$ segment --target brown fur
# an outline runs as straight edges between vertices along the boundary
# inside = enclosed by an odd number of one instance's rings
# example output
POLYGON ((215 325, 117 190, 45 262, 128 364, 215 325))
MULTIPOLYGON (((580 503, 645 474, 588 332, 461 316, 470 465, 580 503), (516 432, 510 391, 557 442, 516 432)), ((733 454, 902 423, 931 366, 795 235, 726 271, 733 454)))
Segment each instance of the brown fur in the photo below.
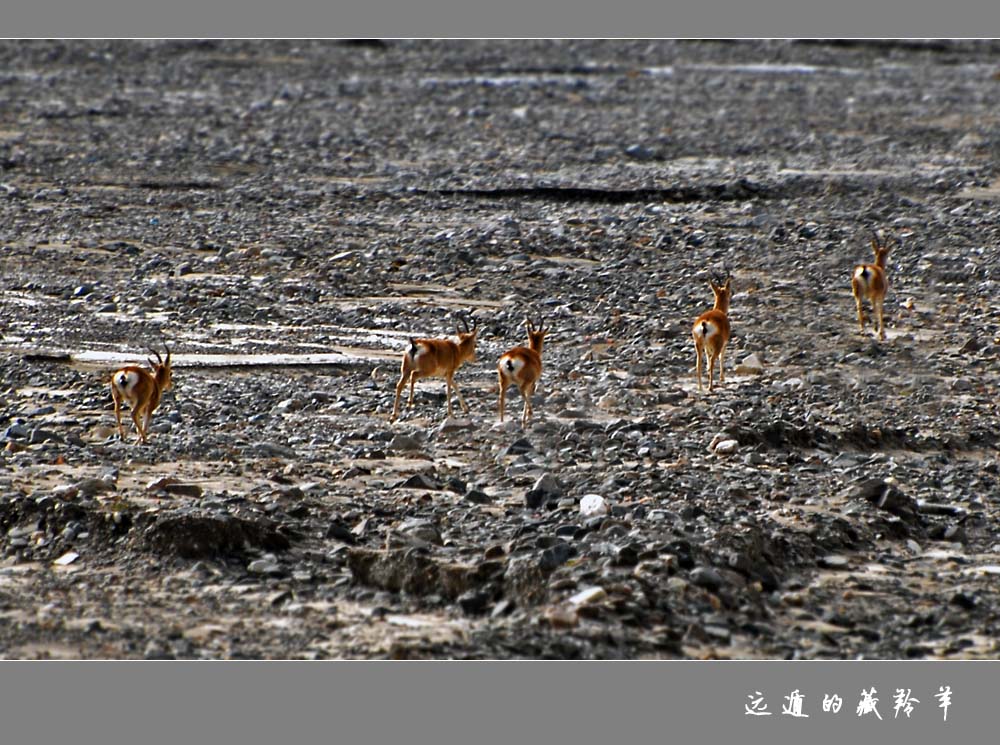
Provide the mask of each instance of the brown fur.
POLYGON ((702 391, 703 357, 707 354, 709 361, 709 391, 714 389, 713 374, 716 360, 719 360, 719 383, 724 382, 724 362, 725 348, 730 337, 730 325, 728 314, 732 294, 731 280, 727 278, 726 282, 720 286, 710 281, 711 288, 715 296, 715 301, 713 309, 702 314, 697 318, 692 328, 692 333, 696 351, 696 366, 699 391, 702 391), (714 327, 719 331, 707 337, 702 335, 703 323, 714 327))
POLYGON ((138 442, 147 443, 148 429, 153 413, 160 404, 163 392, 172 387, 171 355, 168 348, 165 361, 156 351, 157 362, 148 359, 150 370, 137 366, 126 366, 115 371, 111 377, 111 391, 115 409, 115 414, 120 438, 124 441, 125 435, 121 415, 121 408, 123 401, 127 401, 131 409, 131 417, 138 434, 138 442), (117 380, 122 373, 127 374, 134 373, 139 377, 134 387, 129 391, 119 387, 117 380))
POLYGON ((516 384, 524 400, 524 407, 522 415, 522 426, 524 426, 533 413, 531 399, 542 371, 542 351, 545 336, 549 329, 543 328, 541 318, 537 329, 527 317, 525 323, 528 335, 528 347, 520 346, 510 349, 499 358, 497 369, 498 373, 499 401, 498 405, 500 422, 504 419, 506 394, 506 390, 510 385, 516 384), (509 370, 506 366, 507 360, 523 362, 519 370, 509 370))
POLYGON ((873 324, 877 318, 879 339, 885 340, 884 317, 884 301, 888 286, 886 267, 887 257, 890 249, 887 243, 879 243, 877 236, 872 238, 872 247, 875 258, 875 264, 862 264, 856 266, 852 275, 852 289, 856 304, 860 333, 864 333, 864 317, 862 303, 864 299, 869 300, 872 306, 873 324))
POLYGON ((398 417, 400 398, 408 381, 410 390, 407 408, 412 407, 415 381, 423 378, 444 377, 447 385, 447 404, 448 416, 452 415, 451 392, 453 388, 463 410, 468 413, 469 409, 454 381, 454 375, 463 362, 475 360, 476 336, 479 328, 475 327, 470 331, 462 332, 458 331, 458 342, 447 339, 411 339, 411 347, 403 356, 401 367, 401 375, 396 387, 393 411, 389 421, 394 422, 398 417))

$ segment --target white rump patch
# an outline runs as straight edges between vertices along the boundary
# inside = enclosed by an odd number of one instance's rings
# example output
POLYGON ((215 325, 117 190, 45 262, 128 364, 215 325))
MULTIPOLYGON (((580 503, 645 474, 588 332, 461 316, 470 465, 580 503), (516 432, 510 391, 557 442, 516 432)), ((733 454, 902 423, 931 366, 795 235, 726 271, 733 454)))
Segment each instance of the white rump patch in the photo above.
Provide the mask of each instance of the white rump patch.
POLYGON ((719 332, 718 328, 711 320, 706 322, 700 323, 694 328, 694 334, 700 338, 707 339, 713 336, 719 332), (707 331, 704 329, 707 325, 707 331))
POLYGON ((523 368, 525 363, 523 359, 507 355, 503 355, 499 361, 499 366, 506 377, 514 377, 518 375, 523 368))
POLYGON ((114 381, 117 388, 127 394, 131 394, 138 382, 139 376, 135 371, 119 371, 115 376, 114 381))

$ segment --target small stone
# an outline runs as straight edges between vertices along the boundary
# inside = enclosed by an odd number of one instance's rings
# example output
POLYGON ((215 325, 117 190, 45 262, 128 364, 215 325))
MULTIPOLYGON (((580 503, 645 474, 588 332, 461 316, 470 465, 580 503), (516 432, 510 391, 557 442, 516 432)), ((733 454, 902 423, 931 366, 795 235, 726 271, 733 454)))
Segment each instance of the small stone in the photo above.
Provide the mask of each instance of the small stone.
POLYGON ((527 439, 521 438, 512 443, 502 451, 502 456, 519 455, 534 451, 534 446, 527 439))
POLYGON ((950 603, 958 606, 966 610, 972 610, 976 606, 978 601, 976 597, 970 595, 962 591, 958 591, 950 598, 950 603))
POLYGON ((491 600, 491 594, 485 591, 475 590, 470 590, 457 597, 458 604, 467 615, 475 615, 485 612, 491 600))
POLYGON ((547 504, 552 501, 557 501, 562 496, 563 492, 562 488, 556 478, 550 474, 546 473, 537 479, 533 487, 525 495, 525 504, 528 509, 537 509, 547 504))
POLYGON ((490 614, 491 618, 498 618, 507 614, 514 608, 514 603, 507 599, 502 599, 495 604, 490 614))
POLYGON ((23 424, 13 424, 4 431, 3 438, 8 440, 13 439, 26 439, 32 430, 29 427, 23 424))
POLYGON ((338 520, 334 520, 328 527, 326 534, 326 538, 332 538, 351 545, 356 544, 356 537, 352 530, 338 520))
POLYGON ((438 434, 446 434, 456 432, 469 430, 473 427, 473 423, 471 419, 465 418, 457 418, 447 417, 441 424, 438 429, 438 434))
POLYGON ((543 551, 539 563, 540 568, 544 571, 552 571, 563 564, 577 552, 570 544, 560 541, 543 551))
POLYGON ((50 430, 46 430, 41 428, 36 428, 31 431, 28 437, 29 444, 37 444, 47 442, 52 442, 61 443, 65 441, 60 435, 50 430))
POLYGON ((840 555, 828 555, 820 558, 818 562, 820 566, 830 569, 845 569, 849 567, 850 561, 847 557, 840 555))
POLYGON ((726 439, 718 442, 715 446, 713 452, 718 455, 723 456, 731 455, 737 451, 739 446, 738 440, 730 439, 726 439))
POLYGON ((275 408, 281 411, 287 411, 292 412, 301 410, 305 404, 301 399, 295 398, 291 398, 285 399, 278 403, 275 408))
POLYGON ((432 521, 420 518, 414 518, 404 522, 398 530, 405 535, 426 543, 439 546, 443 544, 442 537, 438 528, 432 521))
POLYGON ((290 590, 281 590, 269 596, 266 603, 272 607, 277 607, 292 599, 293 596, 290 590))
POLYGON ((437 480, 423 473, 418 473, 395 485, 395 488, 418 489, 440 491, 441 487, 437 480))
POLYGON ((403 451, 412 451, 419 450, 423 447, 421 441, 415 437, 401 433, 394 436, 389 445, 389 450, 398 452, 403 451))
POLYGON ((579 623, 579 617, 575 610, 561 606, 553 606, 546 610, 543 617, 548 624, 555 629, 568 629, 576 627, 579 623))
POLYGON ((80 495, 86 497, 91 497, 97 494, 116 491, 116 484, 112 481, 99 478, 86 478, 73 485, 80 495))
POLYGON ((581 498, 579 509, 581 516, 586 517, 591 517, 608 514, 610 510, 606 501, 601 495, 595 494, 586 494, 581 498))
POLYGON ((819 232, 819 227, 817 223, 813 222, 807 222, 799 228, 799 236, 806 238, 814 238, 819 232))
POLYGON ((246 568, 250 573, 271 576, 281 575, 282 571, 280 566, 274 558, 262 558, 250 562, 246 568))
POLYGON ((203 497, 203 490, 200 485, 191 483, 173 483, 165 486, 163 490, 170 494, 197 499, 203 497))
POLYGON ((532 488, 533 491, 539 491, 557 499, 562 496, 563 490, 557 478, 549 473, 545 473, 537 479, 532 488))
POLYGON ((734 373, 740 375, 761 375, 764 371, 764 366, 761 360, 757 354, 753 353, 743 359, 736 367, 734 373))
POLYGON ((493 502, 492 498, 486 493, 478 489, 471 489, 465 493, 464 497, 466 500, 475 504, 488 504, 493 502))
POLYGON ((933 503, 918 499, 916 503, 918 511, 924 514, 947 516, 956 516, 960 517, 965 515, 965 509, 959 506, 947 504, 933 503))
POLYGON ((690 582, 695 585, 713 591, 717 590, 723 585, 723 580, 721 576, 714 568, 701 566, 703 567, 697 567, 690 572, 690 582))
POLYGON ((625 154, 634 160, 643 161, 647 161, 655 159, 657 156, 655 151, 641 144, 635 144, 628 146, 625 150, 625 154))
POLYGON ((607 597, 607 593, 602 587, 596 586, 592 586, 584 589, 569 598, 568 603, 575 606, 587 605, 595 603, 607 597))
POLYGON ((282 458, 291 459, 297 457, 294 449, 281 444, 266 442, 261 442, 252 446, 250 449, 253 454, 259 457, 272 458, 282 458))
POLYGON ((67 566, 77 560, 80 556, 76 551, 71 551, 64 554, 52 562, 53 564, 61 566, 67 566))
POLYGON ((707 637, 715 642, 727 644, 731 641, 731 633, 728 627, 716 624, 706 624, 703 629, 707 637))

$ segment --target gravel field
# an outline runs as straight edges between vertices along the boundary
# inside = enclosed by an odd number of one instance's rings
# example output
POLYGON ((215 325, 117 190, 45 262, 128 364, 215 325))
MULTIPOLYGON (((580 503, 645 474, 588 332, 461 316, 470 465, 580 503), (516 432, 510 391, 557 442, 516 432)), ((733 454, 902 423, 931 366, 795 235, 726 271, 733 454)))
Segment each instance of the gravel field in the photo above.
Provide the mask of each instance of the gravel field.
POLYGON ((10 658, 995 658, 1000 652, 1000 517, 998 388, 1000 239, 1000 41, 10 41, 0 44, 0 655, 10 658), (463 320, 479 325, 477 355, 454 378, 471 410, 447 416, 443 379, 418 382, 414 406, 389 423, 402 355, 412 337, 452 336, 463 320), (175 379, 153 418, 148 445, 117 438, 109 373, 168 345, 175 379), (525 343, 525 315, 550 325, 532 419, 522 428, 516 388, 498 422, 496 360, 507 348, 525 343), (713 303, 709 279, 730 276, 733 289, 725 384, 698 393, 691 325, 713 303), (859 329, 850 284, 854 265, 872 260, 872 231, 891 237, 885 342, 859 329))

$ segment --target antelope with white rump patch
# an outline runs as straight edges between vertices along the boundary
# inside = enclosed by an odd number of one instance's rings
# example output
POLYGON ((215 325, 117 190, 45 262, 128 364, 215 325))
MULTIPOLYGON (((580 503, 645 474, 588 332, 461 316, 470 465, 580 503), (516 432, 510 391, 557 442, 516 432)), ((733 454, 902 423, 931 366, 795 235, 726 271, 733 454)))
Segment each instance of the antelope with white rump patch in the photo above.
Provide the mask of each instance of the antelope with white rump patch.
POLYGON ((533 412, 531 399, 542 371, 542 352, 544 339, 549 329, 545 329, 543 320, 540 315, 537 327, 533 325, 530 319, 526 317, 525 321, 528 337, 528 347, 520 346, 512 348, 500 357, 498 362, 499 392, 499 419, 503 422, 505 410, 506 389, 512 384, 516 384, 524 400, 524 407, 522 417, 522 427, 526 424, 533 412))
POLYGON ((467 321, 461 318, 465 331, 457 328, 458 342, 447 339, 410 339, 411 346, 403 356, 400 379, 397 383, 393 411, 389 421, 394 422, 397 418, 402 391, 409 381, 410 391, 407 407, 413 407, 414 385, 417 379, 435 377, 444 377, 447 384, 447 405, 448 415, 452 416, 451 392, 453 388, 463 409, 467 414, 469 410, 454 380, 455 373, 465 361, 475 361, 475 351, 478 329, 478 321, 470 331, 467 321))
POLYGON ((862 303, 864 299, 868 299, 872 306, 873 325, 877 319, 879 336, 880 340, 885 340, 884 317, 883 305, 888 285, 886 266, 887 257, 890 250, 889 244, 880 240, 878 234, 873 231, 872 247, 875 258, 875 264, 862 264, 855 267, 852 277, 852 289, 856 303, 860 333, 864 333, 864 318, 862 303))
POLYGON ((127 400, 131 409, 131 416, 138 435, 138 442, 147 443, 148 429, 153 413, 160 403, 163 392, 172 388, 171 351, 165 346, 166 356, 165 361, 156 350, 150 350, 156 357, 156 362, 148 358, 149 370, 138 366, 126 366, 114 372, 111 378, 111 390, 120 440, 124 441, 125 437, 121 415, 122 402, 127 400))
POLYGON ((715 297, 715 301, 713 309, 702 314, 696 319, 692 331, 696 353, 696 364, 699 393, 703 390, 702 381, 703 357, 707 356, 709 361, 709 391, 714 389, 713 375, 716 359, 719 363, 719 383, 724 382, 724 359, 725 349, 730 337, 730 325, 728 314, 732 294, 731 285, 731 278, 727 278, 722 286, 713 281, 709 282, 715 297))

